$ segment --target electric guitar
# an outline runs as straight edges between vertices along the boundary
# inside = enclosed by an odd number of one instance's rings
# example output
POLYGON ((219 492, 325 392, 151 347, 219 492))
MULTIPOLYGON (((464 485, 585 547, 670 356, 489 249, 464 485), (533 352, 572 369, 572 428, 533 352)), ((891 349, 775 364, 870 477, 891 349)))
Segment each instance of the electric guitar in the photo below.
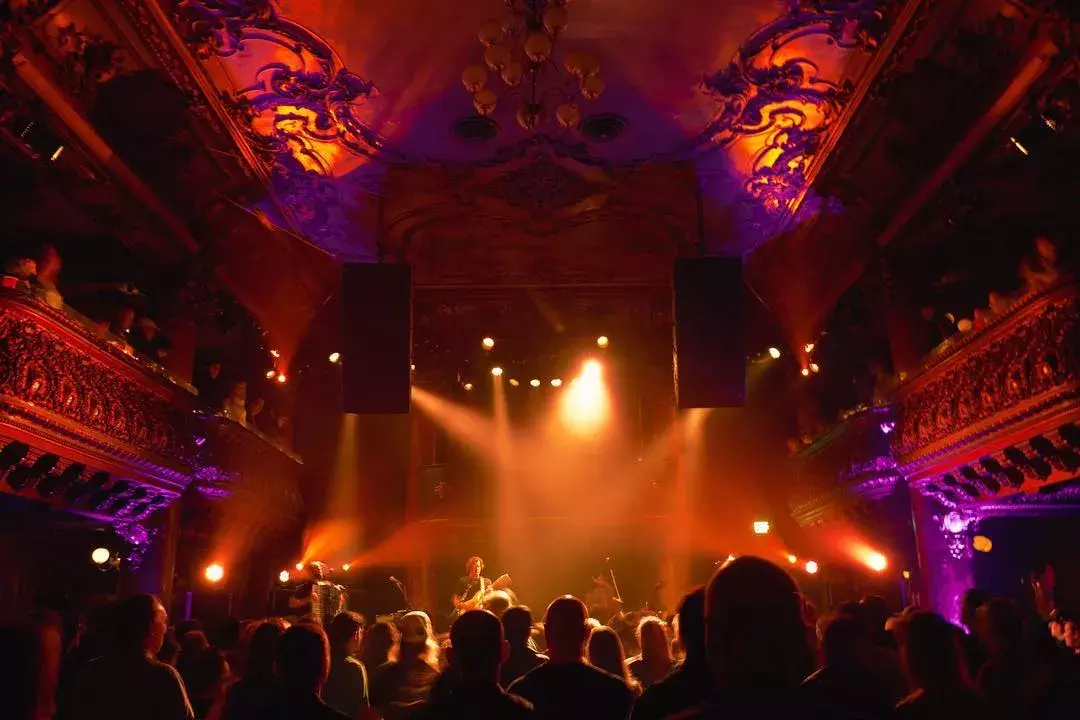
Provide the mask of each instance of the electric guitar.
POLYGON ((473 595, 469 599, 464 599, 459 603, 455 609, 455 614, 459 615, 465 611, 482 607, 485 600, 494 592, 507 588, 512 584, 512 580, 508 574, 503 574, 490 584, 484 584, 481 579, 481 588, 473 595))

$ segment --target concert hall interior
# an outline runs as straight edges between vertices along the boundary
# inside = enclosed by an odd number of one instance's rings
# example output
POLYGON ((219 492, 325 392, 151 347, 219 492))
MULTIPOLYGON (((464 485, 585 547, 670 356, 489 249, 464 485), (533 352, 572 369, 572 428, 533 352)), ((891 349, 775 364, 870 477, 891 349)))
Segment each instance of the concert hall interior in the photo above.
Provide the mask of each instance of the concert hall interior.
POLYGON ((196 618, 208 627, 268 617, 330 625, 337 607, 404 626, 408 611, 425 611, 441 641, 455 619, 495 597, 531 607, 537 622, 558 595, 580 597, 595 619, 673 615, 686 594, 751 555, 775 564, 823 619, 864 598, 882 598, 894 614, 930 611, 959 627, 967 589, 1015 602, 1036 625, 1080 607, 1080 295, 1077 282, 1080 161, 1080 4, 1066 0, 467 0, 0 0, 0 623, 49 610, 82 619, 133 595, 154 594, 173 625, 196 618))

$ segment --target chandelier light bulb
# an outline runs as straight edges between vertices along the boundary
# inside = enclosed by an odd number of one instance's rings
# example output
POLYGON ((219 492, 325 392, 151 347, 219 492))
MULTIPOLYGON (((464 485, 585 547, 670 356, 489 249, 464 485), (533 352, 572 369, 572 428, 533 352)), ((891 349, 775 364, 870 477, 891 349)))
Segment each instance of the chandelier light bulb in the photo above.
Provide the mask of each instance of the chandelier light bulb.
POLYGON ((484 56, 484 61, 488 68, 494 71, 500 71, 511 61, 511 54, 509 49, 503 44, 493 44, 485 49, 484 56))
POLYGON ((606 83, 600 75, 595 74, 585 78, 582 84, 581 93, 583 97, 590 101, 594 101, 603 93, 606 88, 606 83))
POLYGON ((568 21, 568 11, 563 7, 556 5, 546 10, 543 15, 543 23, 546 30, 553 36, 557 35, 566 28, 568 21))
POLYGON ((481 88, 473 95, 473 104, 478 114, 485 117, 491 115, 494 111, 497 105, 497 95, 491 90, 487 88, 481 88))
POLYGON ((499 42, 503 37, 505 33, 504 27, 499 23, 495 21, 490 21, 483 24, 478 31, 478 39, 484 47, 489 47, 499 42))
POLYGON ((556 117, 560 125, 565 128, 571 128, 577 126, 581 118, 581 109, 574 103, 567 102, 558 106, 556 110, 556 117))
POLYGON ((524 44, 524 51, 527 58, 534 63, 541 64, 547 61, 550 57, 552 46, 551 36, 544 32, 533 32, 526 40, 524 44))
POLYGON ((471 93, 475 93, 486 85, 487 78, 487 70, 481 65, 477 64, 473 64, 466 67, 462 74, 462 82, 466 90, 471 93))
POLYGON ((521 83, 524 73, 524 69, 521 63, 517 61, 512 61, 505 66, 501 72, 501 78, 508 87, 516 87, 521 83))

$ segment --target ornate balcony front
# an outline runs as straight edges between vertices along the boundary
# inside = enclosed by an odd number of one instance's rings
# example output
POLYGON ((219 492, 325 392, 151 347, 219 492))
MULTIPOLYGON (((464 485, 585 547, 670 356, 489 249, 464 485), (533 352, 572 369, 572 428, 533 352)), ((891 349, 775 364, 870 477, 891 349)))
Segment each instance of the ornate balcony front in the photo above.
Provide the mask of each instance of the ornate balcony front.
POLYGON ((200 405, 196 390, 154 363, 137 357, 123 342, 67 308, 53 309, 26 292, 0 287, 0 474, 2 491, 123 526, 133 526, 155 511, 177 499, 193 483, 210 496, 224 496, 239 487, 257 487, 254 478, 296 478, 301 460, 255 432, 227 420, 200 405))
POLYGON ((951 507, 984 505, 1020 495, 1051 496, 1056 488, 1049 487, 1075 478, 1080 468, 1080 394, 1080 286, 1072 279, 1049 290, 1024 297, 984 328, 953 337, 937 348, 918 371, 898 388, 897 401, 900 417, 894 444, 898 465, 911 486, 951 507))

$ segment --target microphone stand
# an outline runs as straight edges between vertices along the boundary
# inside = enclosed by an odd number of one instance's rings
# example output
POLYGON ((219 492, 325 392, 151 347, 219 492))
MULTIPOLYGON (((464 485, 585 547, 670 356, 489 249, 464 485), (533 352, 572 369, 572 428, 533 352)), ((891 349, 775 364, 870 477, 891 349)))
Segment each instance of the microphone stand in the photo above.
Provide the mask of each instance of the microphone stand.
POLYGON ((409 602, 405 584, 392 575, 390 579, 400 592, 404 606, 404 611, 411 611, 412 609, 409 602))

